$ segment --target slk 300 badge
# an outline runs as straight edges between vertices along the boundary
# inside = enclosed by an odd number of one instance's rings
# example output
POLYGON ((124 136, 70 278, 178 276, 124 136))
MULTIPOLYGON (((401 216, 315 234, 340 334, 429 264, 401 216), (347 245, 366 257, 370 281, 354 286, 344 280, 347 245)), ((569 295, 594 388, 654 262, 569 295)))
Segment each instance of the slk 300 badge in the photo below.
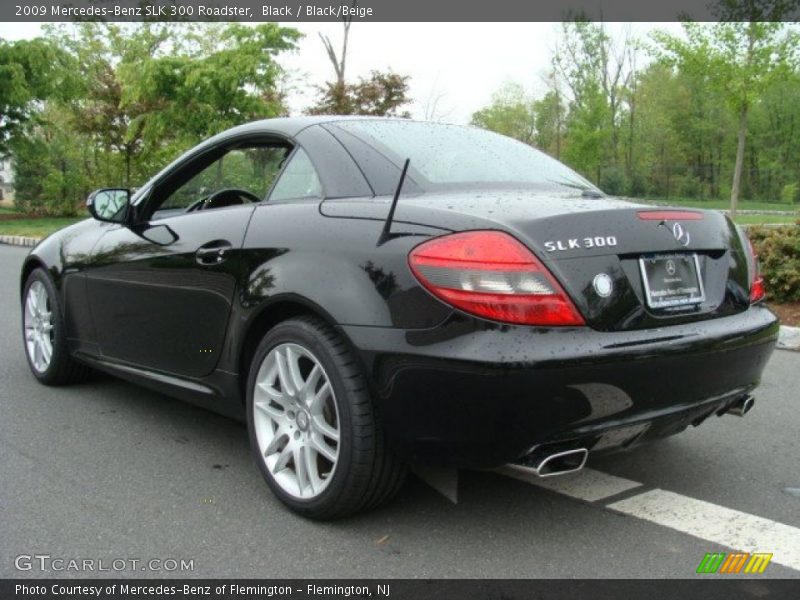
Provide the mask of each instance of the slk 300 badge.
POLYGON ((587 249, 614 246, 618 245, 616 236, 594 236, 596 237, 570 238, 565 240, 545 241, 544 243, 545 249, 549 252, 577 249, 587 249))

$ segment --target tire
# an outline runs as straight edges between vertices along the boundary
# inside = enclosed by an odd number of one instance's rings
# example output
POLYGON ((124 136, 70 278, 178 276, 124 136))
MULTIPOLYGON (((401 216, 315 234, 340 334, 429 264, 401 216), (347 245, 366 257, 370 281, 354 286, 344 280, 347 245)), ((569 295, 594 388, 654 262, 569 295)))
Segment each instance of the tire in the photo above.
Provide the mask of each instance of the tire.
POLYGON ((35 268, 26 281, 22 297, 22 330, 25 355, 32 373, 41 384, 55 386, 69 384, 85 379, 89 372, 89 368, 76 362, 70 355, 67 344, 64 319, 55 288, 48 274, 41 268, 35 268))
POLYGON ((247 387, 247 419, 252 453, 259 469, 273 493, 290 509, 308 518, 323 520, 340 518, 378 506, 392 498, 405 480, 408 468, 387 448, 383 431, 362 370, 344 341, 331 327, 315 317, 301 317, 282 322, 269 331, 256 349, 249 372, 247 387))

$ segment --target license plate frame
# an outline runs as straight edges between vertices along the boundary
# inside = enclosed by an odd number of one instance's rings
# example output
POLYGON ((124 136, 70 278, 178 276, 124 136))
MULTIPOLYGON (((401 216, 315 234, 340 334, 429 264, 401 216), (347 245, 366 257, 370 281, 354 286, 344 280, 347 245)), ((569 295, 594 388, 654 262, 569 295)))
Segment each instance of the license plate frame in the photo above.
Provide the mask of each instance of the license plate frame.
POLYGON ((690 254, 655 254, 639 257, 639 264, 644 288, 646 305, 653 309, 663 309, 681 307, 691 307, 701 304, 705 301, 705 294, 699 260, 697 253, 690 254), (652 279, 661 276, 652 272, 663 263, 664 272, 671 278, 677 277, 677 281, 668 281, 662 277, 661 285, 652 279), (688 285, 697 291, 681 291, 690 288, 684 287, 671 287, 665 283, 688 285), (694 281, 683 282, 683 278, 688 274, 693 276, 694 281), (668 269, 669 261, 674 261, 672 268, 674 273, 669 273, 668 269), (678 277, 678 266, 684 267, 678 277), (688 262, 689 268, 685 269, 688 262))

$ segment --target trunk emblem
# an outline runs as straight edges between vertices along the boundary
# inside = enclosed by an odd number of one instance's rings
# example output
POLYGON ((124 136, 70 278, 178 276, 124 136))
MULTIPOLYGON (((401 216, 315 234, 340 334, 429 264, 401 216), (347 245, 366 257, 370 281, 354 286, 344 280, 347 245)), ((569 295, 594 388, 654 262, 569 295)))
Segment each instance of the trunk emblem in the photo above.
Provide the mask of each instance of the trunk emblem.
POLYGON ((611 277, 604 273, 598 273, 593 280, 593 286, 597 295, 604 298, 610 296, 613 291, 613 281, 611 277))
POLYGON ((672 228, 672 232, 675 239, 678 244, 685 247, 689 245, 690 241, 690 236, 689 231, 685 229, 681 223, 675 222, 672 228))

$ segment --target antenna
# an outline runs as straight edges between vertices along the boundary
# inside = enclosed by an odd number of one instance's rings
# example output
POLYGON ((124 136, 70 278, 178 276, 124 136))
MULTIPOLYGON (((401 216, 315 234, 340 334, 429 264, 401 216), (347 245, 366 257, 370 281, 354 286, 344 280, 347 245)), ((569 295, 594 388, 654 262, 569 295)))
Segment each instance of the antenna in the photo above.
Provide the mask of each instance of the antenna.
POLYGON ((398 201, 411 159, 406 158, 399 181, 381 234, 378 239, 377 246, 380 246, 392 238, 390 231, 398 201))

